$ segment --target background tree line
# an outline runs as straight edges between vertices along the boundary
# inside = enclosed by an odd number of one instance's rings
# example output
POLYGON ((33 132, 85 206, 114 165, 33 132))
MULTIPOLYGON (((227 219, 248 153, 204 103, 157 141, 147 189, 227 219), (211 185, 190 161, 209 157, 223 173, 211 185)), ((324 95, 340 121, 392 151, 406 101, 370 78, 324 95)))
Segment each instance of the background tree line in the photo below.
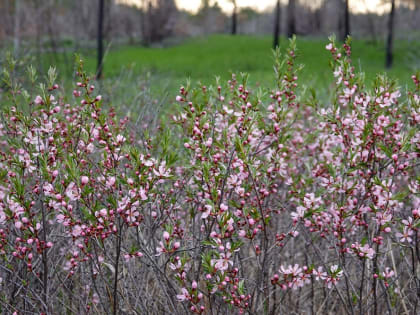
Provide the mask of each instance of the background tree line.
POLYGON ((395 37, 417 36, 413 30, 420 30, 420 0, 383 0, 383 15, 376 12, 354 13, 350 10, 352 0, 273 0, 273 8, 264 12, 258 12, 251 8, 238 7, 238 0, 230 0, 232 7, 231 13, 223 11, 216 0, 202 0, 200 9, 195 13, 187 12, 176 7, 174 0, 139 0, 137 6, 129 5, 123 1, 111 0, 96 0, 92 1, 78 0, 0 0, 0 20, 4 22, 0 27, 0 40, 3 45, 13 45, 15 54, 19 54, 23 48, 22 41, 36 48, 37 54, 47 51, 55 53, 65 50, 79 50, 84 47, 93 47, 98 39, 98 56, 103 55, 103 40, 114 43, 140 43, 144 45, 158 45, 181 38, 217 33, 236 34, 273 34, 273 47, 277 46, 279 36, 283 34, 289 37, 295 34, 301 35, 324 36, 335 33, 341 41, 348 35, 370 39, 374 42, 386 39, 387 48, 386 66, 392 66, 392 44, 395 37))

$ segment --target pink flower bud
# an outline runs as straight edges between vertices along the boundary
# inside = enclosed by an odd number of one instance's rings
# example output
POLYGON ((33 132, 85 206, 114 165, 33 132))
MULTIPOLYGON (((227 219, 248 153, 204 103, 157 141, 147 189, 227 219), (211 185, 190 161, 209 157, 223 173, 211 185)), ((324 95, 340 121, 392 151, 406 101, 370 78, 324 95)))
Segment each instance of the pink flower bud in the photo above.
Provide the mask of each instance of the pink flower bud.
POLYGON ((81 179, 81 183, 82 185, 86 185, 89 181, 89 178, 86 176, 82 176, 81 179))
POLYGON ((163 233, 163 237, 167 242, 169 240, 170 236, 168 232, 166 231, 164 231, 163 233))

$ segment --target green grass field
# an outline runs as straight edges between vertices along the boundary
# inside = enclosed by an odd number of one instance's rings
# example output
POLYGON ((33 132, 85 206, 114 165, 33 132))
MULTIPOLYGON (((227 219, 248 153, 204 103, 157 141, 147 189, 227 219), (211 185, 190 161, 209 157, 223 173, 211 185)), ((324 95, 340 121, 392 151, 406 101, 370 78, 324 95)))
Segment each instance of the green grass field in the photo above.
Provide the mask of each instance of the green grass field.
MULTIPOLYGON (((221 84, 231 77, 231 71, 239 75, 242 72, 250 73, 249 82, 251 86, 262 86, 270 89, 275 87, 273 65, 272 40, 271 36, 221 35, 213 35, 205 38, 192 38, 176 44, 160 48, 150 48, 139 46, 129 46, 109 47, 106 52, 104 68, 104 80, 99 84, 101 93, 110 105, 120 109, 125 113, 136 116, 141 112, 153 113, 157 116, 171 108, 180 86, 185 84, 189 78, 194 86, 199 83, 207 85, 215 84, 215 77, 221 77, 221 84)), ((390 71, 384 71, 385 51, 383 42, 374 43, 367 40, 354 40, 352 45, 353 49, 353 65, 366 74, 368 87, 376 75, 387 72, 390 77, 397 80, 403 92, 407 85, 411 85, 411 75, 420 69, 420 41, 396 40, 394 47, 394 66, 390 71)), ((330 54, 325 48, 328 38, 319 38, 297 37, 298 56, 297 63, 305 65, 299 77, 300 84, 315 90, 321 101, 328 102, 332 89, 333 75, 329 66, 330 54)), ((64 85, 72 84, 72 53, 68 53, 54 56, 44 54, 42 63, 45 67, 55 63, 64 85)), ((96 51, 93 49, 81 51, 87 73, 94 73, 96 68, 96 51)), ((288 39, 281 37, 281 52, 284 52, 288 44, 288 39)))
MULTIPOLYGON (((109 49, 105 58, 104 77, 109 78, 118 77, 122 71, 130 69, 140 76, 149 71, 162 82, 161 86, 177 87, 190 77, 192 81, 208 84, 214 82, 215 75, 225 79, 230 78, 230 72, 246 72, 250 74, 250 82, 256 84, 270 84, 273 80, 273 57, 271 47, 272 37, 214 35, 207 38, 190 39, 178 45, 164 48, 149 48, 133 46, 127 46, 109 49)), ((331 80, 331 73, 328 65, 329 59, 329 52, 324 49, 328 38, 322 39, 298 38, 297 43, 299 54, 298 63, 305 64, 301 74, 301 82, 316 88, 322 86, 331 80)), ((373 79, 376 73, 384 73, 384 43, 374 43, 364 40, 354 40, 353 45, 353 62, 357 69, 361 69, 365 73, 368 80, 373 79)), ((404 85, 410 81, 410 75, 419 68, 419 58, 420 42, 396 41, 395 48, 394 67, 388 72, 391 77, 398 79, 400 84, 404 85)), ((96 63, 95 56, 88 53, 86 57, 86 66, 89 71, 94 71, 96 63)), ((281 38, 281 48, 283 52, 288 44, 288 39, 281 38)))

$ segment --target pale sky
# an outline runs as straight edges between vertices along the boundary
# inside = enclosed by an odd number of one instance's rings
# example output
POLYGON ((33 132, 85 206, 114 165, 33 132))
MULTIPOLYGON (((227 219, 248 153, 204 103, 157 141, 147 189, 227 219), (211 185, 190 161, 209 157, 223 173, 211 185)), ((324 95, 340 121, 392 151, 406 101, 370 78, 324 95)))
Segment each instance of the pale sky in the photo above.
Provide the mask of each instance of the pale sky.
MULTIPOLYGON (((386 12, 390 9, 388 5, 381 5, 381 0, 351 0, 349 1, 352 12, 358 13, 362 13, 367 11, 372 12, 382 13, 386 12)), ((251 7, 259 11, 263 11, 268 8, 273 8, 277 0, 237 0, 238 7, 251 7)), ((175 0, 178 7, 192 12, 196 12, 199 8, 202 0, 175 0)), ((211 3, 217 1, 220 6, 225 13, 230 13, 233 7, 231 1, 227 0, 214 0, 209 2, 211 3)), ((120 2, 124 2, 137 4, 140 3, 140 0, 119 0, 120 2)), ((282 0, 283 3, 287 3, 287 0, 282 0)), ((313 3, 317 3, 319 1, 314 0, 313 3)))

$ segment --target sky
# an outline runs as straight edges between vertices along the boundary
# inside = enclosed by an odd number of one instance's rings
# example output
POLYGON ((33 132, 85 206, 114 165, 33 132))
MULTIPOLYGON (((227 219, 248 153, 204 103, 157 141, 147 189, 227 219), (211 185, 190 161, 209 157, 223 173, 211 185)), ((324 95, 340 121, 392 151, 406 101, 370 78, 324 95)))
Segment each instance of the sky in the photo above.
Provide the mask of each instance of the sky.
MULTIPOLYGON (((382 14, 388 11, 389 9, 387 5, 381 5, 381 0, 351 0, 350 3, 351 11, 355 13, 376 12, 382 14)), ((277 0, 236 0, 238 7, 251 7, 259 11, 263 11, 269 8, 273 8, 277 0)), ((202 0, 175 0, 178 8, 187 10, 192 12, 196 12, 199 8, 202 0)), ((231 1, 227 0, 212 0, 218 2, 223 11, 230 13, 233 7, 231 1)), ((118 0, 121 2, 125 2, 137 4, 141 1, 139 0, 118 0)), ((287 0, 282 0, 282 2, 287 3, 287 0)), ((314 0, 313 3, 317 3, 319 1, 314 0)))

